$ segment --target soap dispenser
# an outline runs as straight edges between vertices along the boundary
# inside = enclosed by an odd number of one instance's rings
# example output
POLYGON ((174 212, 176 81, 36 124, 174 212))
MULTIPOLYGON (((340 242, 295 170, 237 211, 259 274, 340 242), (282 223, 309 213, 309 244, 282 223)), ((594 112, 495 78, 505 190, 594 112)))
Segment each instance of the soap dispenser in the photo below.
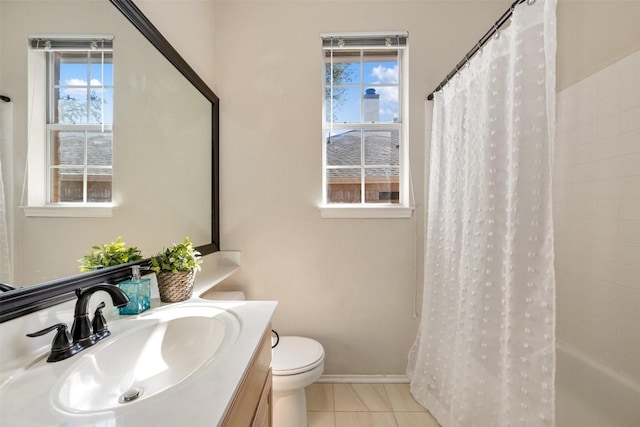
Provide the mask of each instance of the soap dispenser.
POLYGON ((124 292, 126 293, 130 300, 128 305, 119 308, 119 313, 126 315, 138 314, 143 312, 150 308, 151 304, 151 280, 148 278, 141 278, 140 273, 140 266, 134 265, 132 268, 132 279, 118 283, 118 287, 124 292))

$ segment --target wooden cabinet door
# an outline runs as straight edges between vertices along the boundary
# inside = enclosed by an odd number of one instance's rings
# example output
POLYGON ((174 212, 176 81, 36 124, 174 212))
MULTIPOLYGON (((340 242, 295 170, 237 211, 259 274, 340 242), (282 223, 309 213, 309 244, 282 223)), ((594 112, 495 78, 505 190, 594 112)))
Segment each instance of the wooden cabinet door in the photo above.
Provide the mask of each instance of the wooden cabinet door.
POLYGON ((256 412, 252 427, 272 427, 272 381, 271 370, 270 370, 263 388, 259 403, 256 412))
POLYGON ((271 362, 271 328, 269 326, 263 337, 255 356, 252 361, 234 399, 222 425, 224 427, 234 427, 271 426, 271 370, 270 366, 271 362), (266 416, 267 424, 256 424, 258 421, 258 414, 264 420, 266 416))

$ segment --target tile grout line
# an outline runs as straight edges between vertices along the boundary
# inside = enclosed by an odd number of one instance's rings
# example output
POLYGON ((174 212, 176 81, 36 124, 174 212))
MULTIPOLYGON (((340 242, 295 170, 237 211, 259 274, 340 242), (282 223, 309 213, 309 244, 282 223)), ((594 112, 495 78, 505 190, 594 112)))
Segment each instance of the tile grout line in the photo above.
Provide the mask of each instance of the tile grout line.
POLYGON ((335 388, 333 382, 331 385, 330 383, 331 392, 333 403, 333 412, 332 416, 333 420, 333 426, 336 427, 337 427, 336 408, 335 388))
POLYGON ((384 385, 383 384, 383 388, 386 396, 389 403, 390 409, 391 407, 393 417, 396 427, 400 426, 399 425, 399 421, 396 414, 395 408, 393 407, 393 403, 392 403, 386 386, 384 385))
MULTIPOLYGON (((331 393, 331 401, 333 405, 332 411, 307 411, 308 413, 313 412, 331 412, 331 414, 325 419, 329 424, 316 425, 319 427, 329 427, 330 424, 332 427, 338 427, 338 419, 337 412, 346 413, 364 413, 371 414, 371 416, 376 413, 391 413, 393 417, 393 422, 395 427, 398 427, 402 425, 400 419, 404 419, 406 417, 400 415, 407 413, 421 413, 426 412, 430 418, 433 418, 429 411, 424 409, 420 410, 411 410, 413 409, 402 405, 398 408, 394 408, 390 396, 388 387, 383 385, 383 397, 385 397, 388 402, 390 411, 382 410, 371 410, 362 400, 360 395, 353 389, 359 399, 366 409, 367 410, 356 410, 336 411, 337 405, 337 397, 335 391, 335 384, 330 383, 325 385, 328 386, 328 392, 331 393)), ((351 386, 354 384, 346 384, 345 385, 351 386)))

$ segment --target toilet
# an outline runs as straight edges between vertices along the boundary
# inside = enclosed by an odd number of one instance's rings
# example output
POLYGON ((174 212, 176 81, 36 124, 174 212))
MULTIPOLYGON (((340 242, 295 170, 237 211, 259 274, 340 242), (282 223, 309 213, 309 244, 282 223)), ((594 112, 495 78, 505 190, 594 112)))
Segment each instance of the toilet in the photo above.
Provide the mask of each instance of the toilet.
MULTIPOLYGON (((280 336, 277 344, 272 351, 272 384, 273 400, 272 406, 274 427, 307 427, 307 418, 305 388, 319 379, 324 369, 324 349, 320 343, 310 338, 295 336, 280 336)), ((224 292, 213 291, 208 294, 208 298, 222 300, 245 300, 244 293, 238 291, 224 292)))
POLYGON ((295 336, 281 336, 277 346, 272 349, 272 357, 273 427, 307 427, 305 388, 319 379, 323 372, 324 366, 324 349, 320 343, 310 338, 295 336))

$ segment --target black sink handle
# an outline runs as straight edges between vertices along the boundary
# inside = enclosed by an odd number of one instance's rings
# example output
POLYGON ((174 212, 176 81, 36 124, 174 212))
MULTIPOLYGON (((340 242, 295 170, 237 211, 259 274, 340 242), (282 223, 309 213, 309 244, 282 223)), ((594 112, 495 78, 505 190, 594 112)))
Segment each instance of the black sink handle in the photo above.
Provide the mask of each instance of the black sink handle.
POLYGON ((32 333, 26 335, 29 337, 38 337, 49 333, 57 329, 57 333, 53 340, 51 350, 54 351, 66 350, 72 346, 72 338, 70 333, 69 333, 67 325, 63 323, 59 323, 39 331, 32 333))
POLYGON ((105 338, 110 335, 110 331, 108 330, 106 320, 102 312, 106 305, 104 301, 102 301, 95 310, 93 319, 92 324, 93 333, 97 335, 100 339, 105 338))

